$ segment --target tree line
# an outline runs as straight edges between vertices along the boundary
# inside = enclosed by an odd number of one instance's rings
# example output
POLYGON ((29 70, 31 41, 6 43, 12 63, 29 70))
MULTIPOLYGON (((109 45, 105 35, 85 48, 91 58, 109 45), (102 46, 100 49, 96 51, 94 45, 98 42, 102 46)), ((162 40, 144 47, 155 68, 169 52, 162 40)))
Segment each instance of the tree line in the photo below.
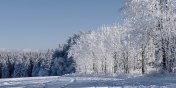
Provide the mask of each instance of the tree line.
POLYGON ((68 51, 70 46, 71 47, 74 43, 74 41, 76 37, 76 35, 74 36, 69 38, 69 39, 66 44, 60 44, 57 49, 49 49, 45 51, 26 51, 28 52, 20 51, 14 51, 16 50, 10 51, 11 50, 5 51, 0 51, 0 78, 8 78, 23 77, 27 77, 46 76, 58 76, 66 74, 74 73, 75 71, 75 63, 71 57, 67 57, 68 51))
POLYGON ((69 56, 73 57, 76 63, 76 71, 83 73, 106 73, 119 74, 142 73, 140 74, 148 73, 153 71, 168 72, 175 72, 176 70, 176 30, 176 0, 127 0, 123 7, 122 6, 121 11, 124 17, 123 23, 118 25, 106 26, 97 31, 93 31, 82 34, 76 44, 71 47, 69 52, 69 56))

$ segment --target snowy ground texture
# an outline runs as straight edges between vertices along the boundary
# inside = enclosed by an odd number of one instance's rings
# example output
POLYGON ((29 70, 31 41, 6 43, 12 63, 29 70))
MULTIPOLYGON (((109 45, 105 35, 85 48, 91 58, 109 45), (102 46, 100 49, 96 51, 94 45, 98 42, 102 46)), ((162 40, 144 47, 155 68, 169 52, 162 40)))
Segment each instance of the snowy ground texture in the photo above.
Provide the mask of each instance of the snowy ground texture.
POLYGON ((126 77, 112 77, 92 76, 93 77, 89 76, 67 76, 59 77, 53 76, 55 77, 41 77, 23 78, 18 78, 4 79, 0 79, 0 88, 176 88, 176 76, 150 76, 126 77))

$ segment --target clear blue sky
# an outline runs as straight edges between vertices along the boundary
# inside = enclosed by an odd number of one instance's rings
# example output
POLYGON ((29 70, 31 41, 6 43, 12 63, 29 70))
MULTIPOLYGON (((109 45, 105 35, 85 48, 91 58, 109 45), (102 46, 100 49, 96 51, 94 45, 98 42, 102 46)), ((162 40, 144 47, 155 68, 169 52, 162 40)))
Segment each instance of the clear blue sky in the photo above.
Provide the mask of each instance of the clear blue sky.
POLYGON ((95 30, 105 24, 105 25, 109 25, 118 22, 120 18, 119 9, 123 4, 124 0, 0 0, 0 48, 17 49, 31 48, 34 49, 42 49, 53 48, 57 47, 57 44, 62 43, 64 43, 68 38, 70 36, 74 33, 78 33, 80 31, 95 30))

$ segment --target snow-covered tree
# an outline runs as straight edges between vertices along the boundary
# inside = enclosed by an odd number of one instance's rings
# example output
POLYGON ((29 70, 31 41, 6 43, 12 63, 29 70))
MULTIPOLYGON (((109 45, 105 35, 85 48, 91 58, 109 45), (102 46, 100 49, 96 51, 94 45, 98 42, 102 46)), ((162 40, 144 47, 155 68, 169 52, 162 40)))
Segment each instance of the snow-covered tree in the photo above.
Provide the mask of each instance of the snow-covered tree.
POLYGON ((82 34, 74 34, 73 36, 69 38, 66 44, 60 44, 58 48, 55 50, 52 56, 51 69, 50 75, 61 75, 73 73, 75 72, 75 62, 72 57, 68 57, 68 53, 70 48, 71 47, 79 40, 79 36, 82 34))
MULTIPOLYGON (((142 52, 147 49, 143 49, 147 46, 147 42, 151 40, 152 40, 154 45, 155 45, 155 54, 156 62, 161 65, 163 70, 172 71, 174 60, 173 61, 175 55, 173 54, 173 50, 175 50, 174 46, 175 44, 175 32, 176 34, 175 27, 175 17, 176 17, 175 13, 176 5, 175 0, 128 0, 124 6, 123 8, 123 12, 124 12, 126 17, 125 22, 126 22, 126 26, 133 29, 133 31, 138 32, 135 34, 139 33, 139 38, 144 39, 141 41, 141 45, 137 45, 139 46, 143 46, 142 48, 142 52), (170 47, 171 45, 172 47, 172 48, 170 47), (172 51, 172 55, 171 53, 172 51)), ((143 54, 142 58, 146 58, 144 56, 143 54)))
POLYGON ((122 27, 118 26, 113 26, 111 27, 102 27, 99 31, 95 32, 94 31, 82 34, 76 44, 71 47, 69 52, 69 56, 72 56, 76 62, 76 68, 77 72, 84 73, 115 73, 119 71, 122 66, 118 64, 124 64, 122 60, 121 62, 122 54, 122 49, 121 38, 125 33, 126 29, 122 27))

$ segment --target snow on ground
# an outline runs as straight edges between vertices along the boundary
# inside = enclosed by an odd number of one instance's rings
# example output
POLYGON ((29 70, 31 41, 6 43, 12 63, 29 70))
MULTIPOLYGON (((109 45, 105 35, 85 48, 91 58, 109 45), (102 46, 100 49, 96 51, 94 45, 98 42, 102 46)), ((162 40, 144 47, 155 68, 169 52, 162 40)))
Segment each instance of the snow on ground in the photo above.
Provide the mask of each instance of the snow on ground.
POLYGON ((151 76, 145 77, 108 77, 89 77, 76 77, 69 76, 61 77, 54 76, 52 77, 40 77, 22 78, 18 78, 4 79, 0 79, 0 88, 175 88, 176 86, 176 76, 161 76, 153 77, 155 76, 149 77, 151 76))

